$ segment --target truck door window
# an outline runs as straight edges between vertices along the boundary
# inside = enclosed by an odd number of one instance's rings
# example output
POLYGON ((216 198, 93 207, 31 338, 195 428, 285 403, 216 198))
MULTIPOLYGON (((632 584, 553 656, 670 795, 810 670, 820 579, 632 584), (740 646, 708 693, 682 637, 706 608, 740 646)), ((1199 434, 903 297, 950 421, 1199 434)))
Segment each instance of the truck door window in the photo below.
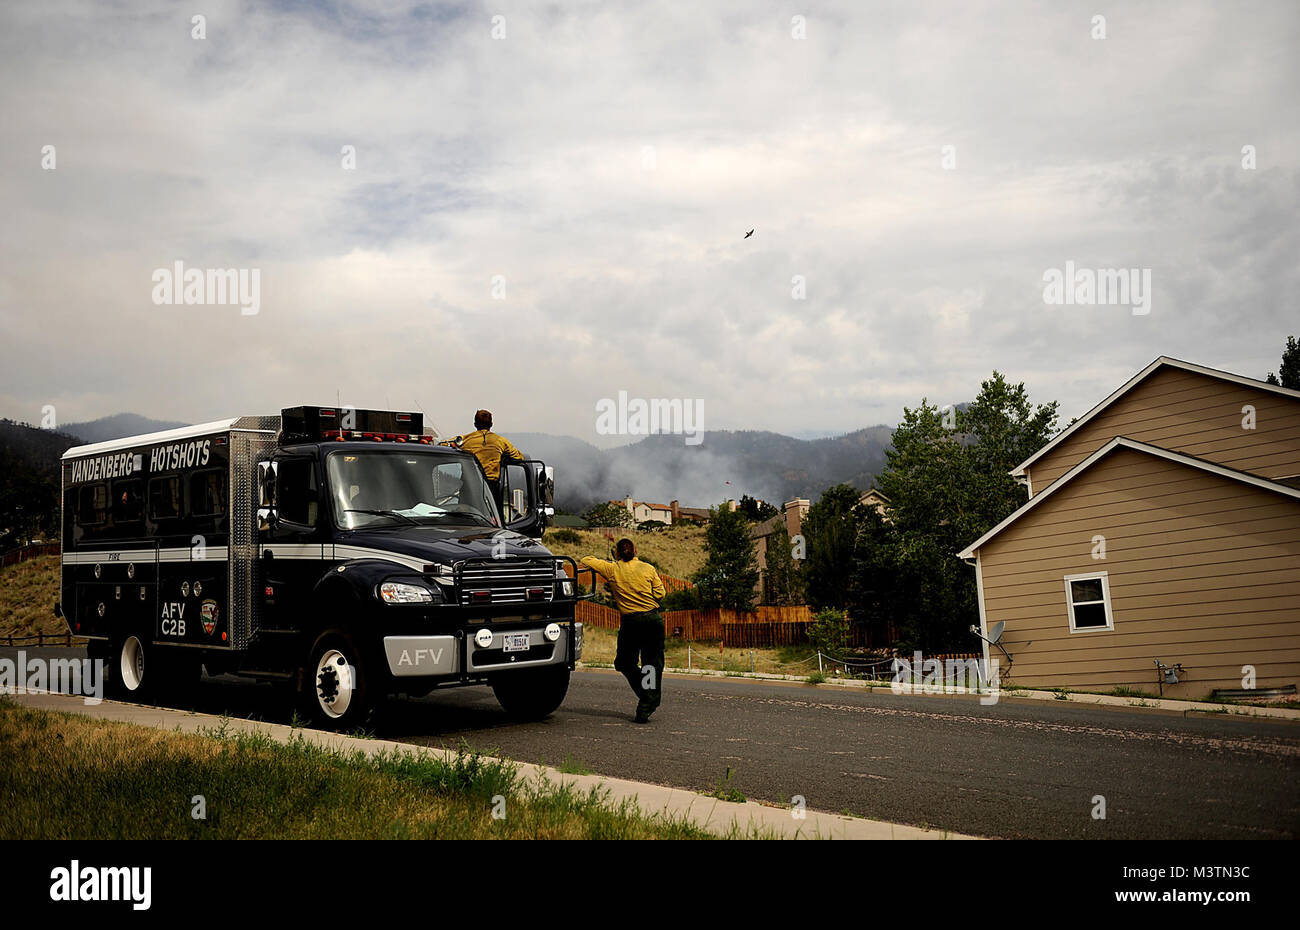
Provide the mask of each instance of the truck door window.
POLYGON ((521 464, 503 464, 501 472, 504 501, 503 505, 506 512, 505 519, 508 524, 532 515, 525 467, 521 464))
POLYGON ((319 499, 314 460, 305 459, 286 459, 278 461, 276 493, 280 518, 285 521, 306 526, 316 526, 319 499))

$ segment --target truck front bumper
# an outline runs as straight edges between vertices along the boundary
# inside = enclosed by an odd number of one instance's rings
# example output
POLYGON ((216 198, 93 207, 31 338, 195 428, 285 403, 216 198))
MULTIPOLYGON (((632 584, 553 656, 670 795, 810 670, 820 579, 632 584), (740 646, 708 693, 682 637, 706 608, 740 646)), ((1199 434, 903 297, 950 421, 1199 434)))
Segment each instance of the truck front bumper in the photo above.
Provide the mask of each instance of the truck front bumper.
MULTIPOLYGON (((517 668, 526 668, 569 664, 569 628, 564 624, 559 638, 553 642, 546 639, 541 628, 492 630, 492 643, 482 648, 474 641, 474 630, 463 630, 451 635, 404 635, 386 636, 383 640, 385 654, 391 675, 396 678, 415 677, 472 677, 517 668), (528 649, 504 652, 505 636, 526 633, 528 637, 528 649)), ((575 622, 573 632, 574 649, 573 662, 581 658, 584 625, 575 622)))

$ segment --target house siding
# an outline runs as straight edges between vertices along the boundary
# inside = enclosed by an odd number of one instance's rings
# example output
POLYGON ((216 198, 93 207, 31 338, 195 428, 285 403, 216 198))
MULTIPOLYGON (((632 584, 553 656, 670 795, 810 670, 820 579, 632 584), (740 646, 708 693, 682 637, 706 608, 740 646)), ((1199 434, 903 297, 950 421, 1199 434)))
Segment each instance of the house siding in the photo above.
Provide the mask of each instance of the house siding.
POLYGON ((1042 493, 1051 483, 1116 436, 1123 436, 1265 477, 1278 478, 1300 474, 1300 400, 1179 368, 1165 367, 1152 374, 1027 469, 1034 494, 1042 493), (1243 405, 1255 406, 1256 425, 1253 430, 1242 429, 1243 405))
POLYGON ((1167 664, 1182 663, 1186 671, 1178 685, 1164 687, 1166 697, 1203 698, 1216 688, 1242 688, 1243 665, 1255 666, 1257 688, 1300 683, 1300 501, 1134 450, 1120 449, 1103 458, 983 546, 979 551, 986 622, 1006 621, 1003 643, 1015 660, 1008 680, 1021 685, 1106 691, 1122 685, 1158 694, 1155 658, 1167 664), (1064 576, 1107 571, 1114 630, 1070 633, 1064 576), (1105 559, 1093 559, 1094 537, 1105 537, 1105 559))

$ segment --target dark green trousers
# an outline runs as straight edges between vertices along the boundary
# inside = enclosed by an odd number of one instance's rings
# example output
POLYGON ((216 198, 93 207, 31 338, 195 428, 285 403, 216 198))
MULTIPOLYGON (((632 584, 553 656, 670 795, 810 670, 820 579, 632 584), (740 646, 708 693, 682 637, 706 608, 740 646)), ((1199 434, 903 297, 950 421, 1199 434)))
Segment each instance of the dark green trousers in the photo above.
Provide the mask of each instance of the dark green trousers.
POLYGON ((663 619, 657 612, 622 614, 617 643, 617 649, 614 667, 625 676, 639 700, 638 711, 648 713, 657 708, 662 701, 665 632, 663 619), (654 687, 649 689, 642 685, 650 677, 654 687), (652 678, 649 668, 653 669, 652 678))

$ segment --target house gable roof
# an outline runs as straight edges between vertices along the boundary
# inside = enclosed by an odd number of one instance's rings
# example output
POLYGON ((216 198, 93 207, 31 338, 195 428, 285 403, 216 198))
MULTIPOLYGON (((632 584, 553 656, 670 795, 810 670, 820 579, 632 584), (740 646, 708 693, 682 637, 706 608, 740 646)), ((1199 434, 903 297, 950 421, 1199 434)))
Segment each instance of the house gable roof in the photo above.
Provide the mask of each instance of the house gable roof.
POLYGON ((1129 449, 1201 470, 1225 478, 1271 491, 1300 501, 1300 490, 1259 476, 1229 468, 1203 459, 1172 451, 1121 436, 1114 438, 1051 484, 1048 488, 1031 498, 1013 513, 959 553, 957 557, 967 560, 973 559, 977 550, 1004 530, 1116 449, 1129 449))
POLYGON ((1204 375, 1212 378, 1282 395, 1300 401, 1300 391, 1280 386, 1161 355, 1124 384, 1013 469, 1009 474, 1015 477, 1022 477, 1028 467, 1049 453, 1098 415, 1156 372, 1162 368, 1171 367, 1204 375))

